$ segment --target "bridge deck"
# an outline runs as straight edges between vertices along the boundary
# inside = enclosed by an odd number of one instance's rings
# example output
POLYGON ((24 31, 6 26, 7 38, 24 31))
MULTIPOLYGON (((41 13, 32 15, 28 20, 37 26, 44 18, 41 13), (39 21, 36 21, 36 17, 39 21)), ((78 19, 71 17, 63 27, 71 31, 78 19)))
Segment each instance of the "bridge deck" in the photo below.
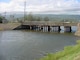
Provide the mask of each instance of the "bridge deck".
POLYGON ((41 25, 39 26, 43 25, 46 26, 44 25, 55 26, 77 26, 78 23, 76 22, 58 22, 46 21, 47 22, 43 21, 26 21, 28 22, 24 22, 23 25, 41 25))

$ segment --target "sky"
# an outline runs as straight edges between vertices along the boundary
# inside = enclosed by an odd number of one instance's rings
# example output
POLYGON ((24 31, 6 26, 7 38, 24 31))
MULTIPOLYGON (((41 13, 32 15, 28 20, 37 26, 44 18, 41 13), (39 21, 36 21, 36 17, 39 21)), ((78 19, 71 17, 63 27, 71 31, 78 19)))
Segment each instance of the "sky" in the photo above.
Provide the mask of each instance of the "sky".
MULTIPOLYGON (((80 0, 26 0, 26 8, 26 12, 39 13, 45 13, 58 14, 80 14, 80 0)), ((8 12, 23 12, 24 10, 24 2, 25 0, 0 0, 0 13, 5 12, 5 11, 8 12)))

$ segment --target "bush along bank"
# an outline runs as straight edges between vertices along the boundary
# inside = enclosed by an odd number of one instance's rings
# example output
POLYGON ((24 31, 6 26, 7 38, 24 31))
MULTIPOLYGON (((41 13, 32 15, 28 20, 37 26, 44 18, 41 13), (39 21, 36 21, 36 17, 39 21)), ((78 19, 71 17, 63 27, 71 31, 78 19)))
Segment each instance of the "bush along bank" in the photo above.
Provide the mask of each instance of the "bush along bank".
POLYGON ((53 54, 49 53, 51 54, 47 54, 47 56, 45 56, 42 58, 38 60, 80 60, 80 40, 78 40, 76 45, 74 46, 70 46, 64 47, 63 51, 60 51, 53 54))

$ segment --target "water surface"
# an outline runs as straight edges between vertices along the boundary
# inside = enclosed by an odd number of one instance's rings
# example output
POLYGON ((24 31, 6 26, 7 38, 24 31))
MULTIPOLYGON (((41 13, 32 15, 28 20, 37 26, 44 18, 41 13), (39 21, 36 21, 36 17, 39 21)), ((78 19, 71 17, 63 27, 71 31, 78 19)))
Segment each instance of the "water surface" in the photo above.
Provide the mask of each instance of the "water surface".
POLYGON ((64 46, 72 45, 76 44, 76 39, 77 41, 80 37, 74 36, 74 33, 66 33, 68 34, 64 33, 60 34, 62 33, 49 33, 37 32, 23 31, 0 31, 0 60, 32 60, 37 59, 41 57, 42 57, 48 53, 53 53, 57 51, 62 50, 64 46))

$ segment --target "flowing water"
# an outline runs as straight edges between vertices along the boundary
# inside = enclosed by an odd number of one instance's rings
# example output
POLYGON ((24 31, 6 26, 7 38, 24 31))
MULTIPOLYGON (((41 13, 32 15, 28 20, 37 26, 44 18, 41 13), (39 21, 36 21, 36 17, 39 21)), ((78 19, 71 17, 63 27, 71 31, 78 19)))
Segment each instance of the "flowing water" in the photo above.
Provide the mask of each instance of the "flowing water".
POLYGON ((55 33, 49 32, 51 33, 45 32, 47 33, 43 32, 45 33, 41 32, 37 32, 27 31, 18 31, 20 30, 16 31, 16 30, 14 31, 0 31, 0 60, 33 60, 38 59, 44 56, 48 53, 52 53, 62 50, 64 46, 73 45, 77 44, 76 43, 76 40, 80 39, 80 37, 75 36, 74 33, 55 33))

